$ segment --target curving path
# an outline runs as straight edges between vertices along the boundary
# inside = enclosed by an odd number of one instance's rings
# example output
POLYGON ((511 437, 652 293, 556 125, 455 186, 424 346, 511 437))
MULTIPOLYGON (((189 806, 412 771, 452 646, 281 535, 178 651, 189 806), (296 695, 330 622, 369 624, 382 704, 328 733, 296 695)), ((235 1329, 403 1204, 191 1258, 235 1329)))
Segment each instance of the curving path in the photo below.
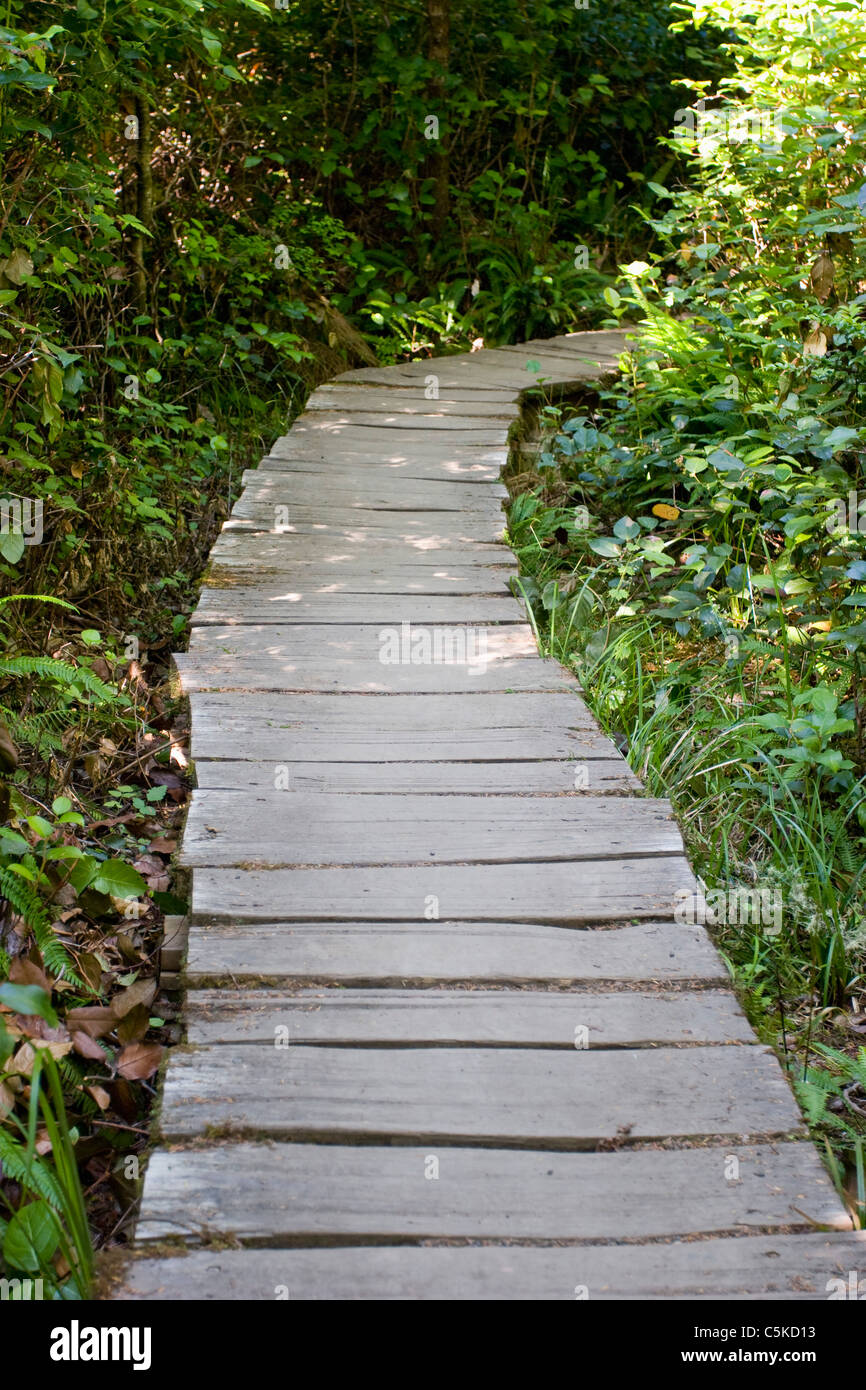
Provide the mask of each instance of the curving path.
POLYGON ((773 1053, 755 1041, 704 929, 674 921, 675 896, 696 886, 668 803, 650 799, 586 710, 572 675, 542 658, 509 583, 517 563, 501 543, 505 489, 498 480, 523 392, 541 378, 558 387, 615 371, 621 334, 591 333, 401 366, 348 372, 313 394, 304 413, 254 472, 216 545, 180 674, 190 701, 197 782, 182 847, 193 885, 186 981, 189 1047, 174 1050, 165 1076, 157 1143, 146 1174, 136 1253, 118 1297, 138 1299, 549 1299, 700 1296, 826 1298, 827 1280, 863 1265, 862 1238, 852 1234, 773 1053))

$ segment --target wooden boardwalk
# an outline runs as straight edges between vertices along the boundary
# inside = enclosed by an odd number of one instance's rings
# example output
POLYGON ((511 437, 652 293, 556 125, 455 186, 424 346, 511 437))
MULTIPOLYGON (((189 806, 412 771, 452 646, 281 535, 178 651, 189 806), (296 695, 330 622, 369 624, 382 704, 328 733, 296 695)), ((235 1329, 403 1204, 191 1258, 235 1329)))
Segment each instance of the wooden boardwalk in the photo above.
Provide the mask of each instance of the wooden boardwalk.
POLYGON ((704 929, 675 922, 676 894, 696 887, 669 804, 650 799, 588 713, 571 674, 539 656, 524 611, 509 587, 517 563, 502 543, 504 486, 498 481, 522 394, 540 376, 557 385, 587 381, 615 368, 621 336, 595 332, 397 367, 351 371, 313 393, 305 412, 254 472, 214 549, 188 652, 176 659, 191 706, 196 782, 182 852, 193 879, 187 982, 188 1046, 173 1051, 164 1084, 156 1148, 148 1164, 134 1260, 118 1297, 138 1299, 516 1299, 750 1297, 827 1298, 827 1281, 862 1266, 864 1246, 849 1226, 773 1053, 755 1041, 704 929))

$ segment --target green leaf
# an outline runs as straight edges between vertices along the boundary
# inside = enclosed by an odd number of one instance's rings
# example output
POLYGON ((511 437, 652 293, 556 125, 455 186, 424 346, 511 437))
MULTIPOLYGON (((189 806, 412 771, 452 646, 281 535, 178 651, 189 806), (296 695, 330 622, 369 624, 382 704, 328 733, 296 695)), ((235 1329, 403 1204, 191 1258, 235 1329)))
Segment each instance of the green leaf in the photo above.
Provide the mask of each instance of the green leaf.
POLYGON ((122 860, 111 860, 100 863, 96 873, 88 885, 97 891, 112 896, 122 898, 131 898, 139 896, 146 891, 146 883, 140 873, 122 860))
POLYGON ((46 1267, 57 1249, 60 1235, 58 1221, 46 1201, 38 1200, 29 1203, 17 1211, 10 1221, 3 1242, 3 1256, 9 1267, 27 1272, 35 1272, 46 1267))
POLYGON ((837 426, 822 441, 822 447, 829 447, 835 452, 844 448, 859 436, 860 431, 849 427, 837 426))
POLYGON ((0 270, 14 285, 21 285, 26 277, 32 276, 34 269, 33 263, 29 255, 23 249, 19 248, 12 252, 5 262, 0 263, 0 270))
POLYGON ((40 1017, 52 1027, 58 1027, 58 1018, 52 1006, 49 994, 37 985, 21 985, 8 982, 0 986, 0 1002, 21 1015, 40 1017))
POLYGON ((0 554, 9 564, 17 564, 25 552, 25 541, 22 533, 17 531, 8 531, 0 533, 0 554))
POLYGON ((625 516, 618 519, 613 528, 614 534, 618 540, 622 541, 633 540, 642 533, 639 524, 630 517, 625 516))
POLYGON ((594 552, 605 558, 618 558, 621 553, 621 548, 619 544, 611 538, 607 537, 601 537, 590 541, 589 546, 594 552))

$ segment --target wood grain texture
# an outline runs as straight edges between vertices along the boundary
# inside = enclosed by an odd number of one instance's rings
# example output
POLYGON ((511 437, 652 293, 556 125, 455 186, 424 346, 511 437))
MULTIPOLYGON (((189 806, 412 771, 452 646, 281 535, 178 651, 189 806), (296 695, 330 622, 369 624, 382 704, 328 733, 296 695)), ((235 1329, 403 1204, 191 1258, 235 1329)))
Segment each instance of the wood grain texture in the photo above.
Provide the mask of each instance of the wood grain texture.
POLYGON ((500 762, 488 761, 394 761, 394 751, 383 734, 381 744, 369 743, 365 749, 372 761, 361 760, 334 762, 307 759, 305 745, 296 761, 287 751, 288 741, 282 740, 282 751, 268 762, 244 760, 198 760, 195 765, 197 786, 202 789, 256 792, 271 790, 277 780, 293 792, 327 792, 333 794, 421 794, 442 795, 465 794, 483 798, 493 795, 526 794, 560 795, 578 798, 588 795, 623 795, 641 790, 641 785, 622 758, 596 757, 594 748, 581 755, 586 761, 546 760, 500 762))
POLYGON ((234 627, 206 626, 192 629, 188 652, 174 657, 185 693, 200 690, 340 691, 362 693, 431 693, 523 690, 534 691, 577 690, 577 682, 555 662, 538 658, 531 627, 515 623, 493 628, 439 624, 432 631, 421 624, 419 655, 436 657, 438 640, 440 661, 413 661, 412 643, 419 634, 407 633, 409 661, 403 663, 402 625, 247 625, 234 627))
POLYGON ((280 1029, 291 1043, 377 1045, 405 1044, 542 1047, 563 1049, 672 1044, 740 1043, 753 1041, 752 1031, 730 991, 582 993, 506 990, 305 989, 289 994, 283 987, 263 989, 192 991, 187 1000, 188 1042, 197 1045, 244 1042, 273 1044, 280 1029))
POLYGON ((406 564, 381 559, 370 567, 346 557, 322 567, 315 561, 294 560, 283 554, 280 575, 274 575, 272 565, 263 572, 253 559, 228 565, 212 560, 206 578, 206 594, 214 602, 218 591, 227 602, 239 596, 256 598, 265 602, 271 597, 300 589, 306 597, 327 596, 335 593, 464 596, 474 595, 513 596, 509 580, 518 572, 511 563, 451 564, 422 563, 406 564))
POLYGON ((426 864, 415 867, 261 869, 257 868, 203 868, 194 875, 192 902, 194 914, 203 920, 322 921, 372 920, 423 921, 425 912, 437 911, 440 918, 453 920, 538 922, 577 926, 587 923, 672 916, 678 892, 694 892, 696 882, 686 859, 673 856, 654 858, 470 865, 426 864))
POLYGON ((314 594, 304 593, 302 584, 271 589, 259 589, 253 594, 204 586, 192 622, 193 627, 236 625, 304 623, 367 624, 399 624, 404 621, 429 625, 485 624, 508 622, 526 623, 526 607, 512 596, 468 595, 354 594, 341 591, 314 594))
POLYGON ((362 486, 368 478, 414 479, 433 482, 448 482, 464 485, 496 485, 508 458, 508 448, 481 448, 461 444, 459 450, 442 447, 435 449, 412 442, 409 448, 398 448, 381 443, 376 448, 356 449, 341 449, 335 459, 326 447, 300 445, 294 441, 283 445, 278 441, 256 470, 263 476, 315 473, 319 476, 341 478, 351 473, 362 486))
POLYGON ((614 757, 614 745, 603 735, 582 700, 574 692, 445 694, 372 696, 352 695, 203 692, 191 696, 194 758, 275 758, 288 748, 310 760, 331 760, 337 739, 342 759, 369 761, 371 745, 377 745, 375 756, 387 760, 464 759, 476 761, 536 757, 576 757, 578 750, 590 756, 614 757))
POLYGON ((350 921, 338 923, 263 922, 240 926, 233 922, 191 926, 186 972, 191 984, 218 980, 233 987, 237 980, 320 981, 371 987, 463 982, 494 985, 521 984, 547 985, 729 983, 729 977, 704 928, 656 921, 601 930, 572 930, 528 923, 489 923, 422 920, 404 924, 350 921))
POLYGON ((413 506, 417 509, 436 508, 460 511, 489 503, 495 505, 506 500, 509 494, 505 485, 497 481, 478 482, 468 493, 464 481, 441 475, 429 480, 414 478, 392 463, 377 470, 369 468, 360 473, 356 467, 340 469, 307 464, 281 468, 244 470, 242 483, 258 500, 295 501, 330 506, 361 502, 382 507, 413 506))
POLYGON ((312 508, 293 507, 285 520, 273 506, 246 501, 242 494, 224 528, 231 531, 261 532, 286 536, 313 534, 340 539, 352 535, 364 536, 372 546, 381 534, 407 545, 416 544, 425 548, 448 542, 493 544, 503 535, 506 520, 498 505, 495 510, 456 512, 444 510, 405 510, 399 507, 390 510, 356 507, 312 508))
POLYGON ((684 1300, 709 1299, 810 1301, 827 1299, 831 1279, 847 1283, 849 1270, 862 1270, 866 1256, 866 1232, 829 1234, 757 1235, 643 1245, 589 1245, 569 1248, 502 1246, 471 1248, 352 1247, 335 1249, 197 1251, 169 1259, 138 1259, 115 1296, 135 1300, 273 1300, 278 1294, 294 1301, 575 1301, 575 1297, 597 1300, 684 1300))
POLYGON ((490 1239, 642 1239, 797 1226, 838 1216, 832 1183, 811 1145, 796 1143, 665 1151, 635 1150, 598 1154, 462 1148, 440 1149, 433 1169, 425 1148, 292 1144, 241 1143, 206 1150, 156 1153, 148 1164, 138 1236, 147 1241, 183 1237, 191 1242, 220 1235, 266 1244, 351 1237, 357 1240, 490 1239))
POLYGON ((270 534, 222 530, 211 552, 211 563, 227 564, 234 560, 245 565, 255 565, 263 578, 275 567, 280 569, 299 564, 321 567, 320 576, 324 581, 334 568, 349 566, 354 572, 366 571, 372 574, 389 570, 395 566, 402 568, 459 566, 464 569, 474 566, 517 566, 512 552, 499 543, 477 543, 467 546, 422 539, 418 544, 406 544, 397 536, 381 535, 374 546, 363 531, 351 531, 337 542, 331 537, 319 534, 270 534))
POLYGON ((377 864, 538 863, 552 861, 611 860, 610 878, 617 877, 618 860, 684 854, 682 839, 668 802, 646 798, 488 797, 401 795, 339 796, 291 791, 291 785, 280 791, 194 791, 184 834, 181 862, 190 867, 238 865, 277 867, 318 864, 377 864))
POLYGON ((376 391, 360 385, 316 388, 305 404, 305 414, 345 412, 351 416, 372 414, 389 419, 403 415, 428 417, 512 420, 518 418, 519 410, 508 392, 486 393, 483 400, 472 390, 435 398, 425 394, 432 388, 421 385, 413 390, 395 391, 376 391))
POLYGON ((165 1078, 158 1132, 166 1141, 202 1135, 215 1126, 221 1133, 315 1140, 374 1139, 427 1143, 475 1142, 497 1146, 595 1148, 602 1141, 627 1135, 629 1140, 786 1135, 805 1132, 800 1113, 773 1053, 756 1045, 599 1051, 469 1048, 278 1047, 231 1044, 172 1053, 165 1078))
POLYGON ((516 409, 504 404, 482 413, 426 411, 420 408, 410 412, 385 410, 369 411, 327 407, 305 412, 296 419, 293 429, 296 438, 303 440, 305 436, 319 432, 343 437, 358 432, 383 429, 423 431, 428 433, 450 432, 471 438, 477 434, 494 443, 501 441, 518 414, 516 409))

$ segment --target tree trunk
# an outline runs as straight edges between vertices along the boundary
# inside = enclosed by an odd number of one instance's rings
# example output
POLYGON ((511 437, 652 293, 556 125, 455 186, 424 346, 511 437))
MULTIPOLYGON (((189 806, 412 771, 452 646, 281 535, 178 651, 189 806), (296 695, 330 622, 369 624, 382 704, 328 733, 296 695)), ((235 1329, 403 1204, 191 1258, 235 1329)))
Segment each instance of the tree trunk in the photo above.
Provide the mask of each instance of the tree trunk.
POLYGON ((442 130, 445 115, 446 83, 450 54, 450 0, 427 0, 427 16, 429 36, 427 56, 434 68, 429 90, 432 109, 430 113, 437 116, 440 122, 440 130, 434 157, 435 180, 432 228, 434 238, 438 240, 443 235, 450 213, 450 173, 448 152, 442 130))
MULTIPOLYGON (((151 229, 153 210, 153 187, 151 166, 152 144, 150 113, 146 100, 136 95, 135 102, 135 112, 138 124, 138 131, 136 152, 137 172, 136 201, 136 216, 145 228, 151 229)), ((135 305, 139 314, 148 313, 147 277, 145 266, 145 236, 137 231, 132 242, 133 276, 133 289, 135 305)))

